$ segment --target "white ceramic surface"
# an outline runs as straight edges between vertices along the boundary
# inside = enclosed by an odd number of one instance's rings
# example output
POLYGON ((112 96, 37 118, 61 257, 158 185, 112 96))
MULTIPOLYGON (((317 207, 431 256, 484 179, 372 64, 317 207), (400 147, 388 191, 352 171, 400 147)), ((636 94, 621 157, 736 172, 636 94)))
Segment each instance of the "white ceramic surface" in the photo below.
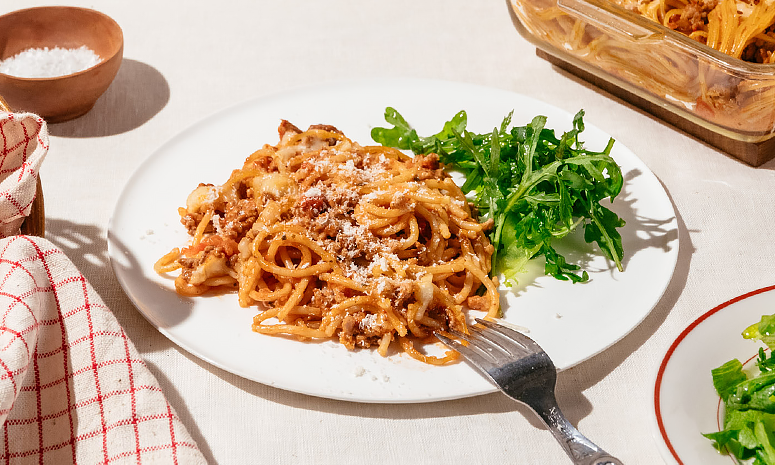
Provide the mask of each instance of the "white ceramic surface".
POLYGON ((701 434, 719 431, 720 422, 719 416, 719 398, 713 386, 711 370, 735 358, 746 364, 757 355, 759 347, 765 347, 761 342, 744 339, 741 334, 748 326, 759 321, 762 315, 775 313, 775 285, 748 293, 726 302, 705 313, 686 328, 670 346, 657 372, 654 395, 655 436, 665 462, 671 464, 729 465, 736 462, 732 456, 719 454, 701 434))
MULTIPOLYGON (((256 334, 249 330, 254 310, 239 308, 233 295, 189 299, 176 295, 170 278, 155 275, 152 265, 160 256, 189 240, 176 214, 189 192, 201 182, 219 184, 254 151, 266 143, 277 143, 277 126, 283 118, 303 128, 316 123, 332 124, 363 145, 371 144, 370 131, 375 126, 387 126, 383 117, 385 106, 397 108, 422 136, 437 132, 445 121, 464 108, 468 113, 470 131, 491 131, 509 111, 514 110, 514 124, 525 125, 538 113, 548 116, 547 126, 560 132, 571 128, 572 114, 528 97, 497 89, 452 82, 404 79, 377 79, 326 84, 247 102, 207 118, 176 136, 149 157, 132 176, 117 203, 107 234, 112 265, 121 285, 143 315, 169 339, 201 359, 240 376, 280 388, 322 397, 363 402, 418 402, 451 399, 493 392, 493 387, 463 363, 442 367, 431 367, 399 354, 384 358, 369 350, 350 352, 332 341, 304 343, 289 339, 256 334)), ((659 181, 632 152, 617 142, 612 153, 625 174, 625 188, 611 208, 628 222, 622 232, 625 255, 623 274, 578 237, 565 251, 569 260, 583 259, 591 278, 588 284, 572 284, 544 276, 542 264, 533 264, 513 290, 503 290, 502 304, 506 320, 527 328, 534 339, 545 348, 560 369, 570 367, 609 347, 640 323, 660 299, 673 274, 678 253, 678 232, 674 209, 659 181), (610 304, 625 299, 629 305, 610 304)), ((591 124, 595 115, 588 115, 582 139, 590 149, 603 149, 610 136, 591 124)))

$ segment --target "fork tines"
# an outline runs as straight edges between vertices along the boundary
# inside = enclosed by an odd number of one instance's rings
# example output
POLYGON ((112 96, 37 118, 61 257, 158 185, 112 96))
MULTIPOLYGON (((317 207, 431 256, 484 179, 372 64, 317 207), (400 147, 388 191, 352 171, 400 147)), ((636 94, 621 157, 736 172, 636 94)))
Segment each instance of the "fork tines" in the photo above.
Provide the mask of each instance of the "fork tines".
POLYGON ((436 336, 445 344, 457 351, 464 357, 481 366, 486 370, 496 367, 512 360, 524 357, 533 353, 543 352, 541 348, 532 339, 517 331, 497 323, 477 318, 476 322, 480 324, 469 327, 470 335, 454 330, 449 330, 448 333, 458 339, 453 339, 437 332, 436 336))

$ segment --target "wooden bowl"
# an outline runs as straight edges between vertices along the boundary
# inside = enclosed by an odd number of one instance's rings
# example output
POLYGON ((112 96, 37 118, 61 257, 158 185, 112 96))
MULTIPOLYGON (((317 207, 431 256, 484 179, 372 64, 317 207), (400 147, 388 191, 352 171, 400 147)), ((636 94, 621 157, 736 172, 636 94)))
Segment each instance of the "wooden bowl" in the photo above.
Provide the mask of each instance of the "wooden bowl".
POLYGON ((83 8, 58 6, 23 9, 0 16, 0 60, 4 60, 30 48, 58 47, 71 49, 86 46, 102 58, 100 63, 86 70, 65 76, 48 78, 22 78, 0 73, 0 94, 16 112, 28 111, 39 115, 50 123, 62 122, 81 116, 89 111, 115 78, 123 58, 123 33, 118 24, 111 18, 100 12, 83 8))

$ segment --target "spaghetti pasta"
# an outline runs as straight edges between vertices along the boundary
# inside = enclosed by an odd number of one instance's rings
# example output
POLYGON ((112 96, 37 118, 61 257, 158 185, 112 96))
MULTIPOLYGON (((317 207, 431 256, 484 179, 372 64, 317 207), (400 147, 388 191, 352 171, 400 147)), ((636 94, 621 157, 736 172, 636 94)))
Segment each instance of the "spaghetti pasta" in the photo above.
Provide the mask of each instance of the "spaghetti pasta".
POLYGON ((674 112, 696 122, 706 121, 724 130, 729 128, 736 133, 770 136, 775 127, 775 111, 771 104, 775 96, 775 74, 771 65, 775 63, 775 0, 561 0, 511 0, 512 6, 521 23, 534 38, 555 49, 551 54, 561 57, 568 55, 572 64, 585 69, 594 68, 596 76, 603 70, 606 79, 641 97, 652 94, 660 106, 673 106, 674 112), (569 13, 568 4, 586 11, 598 12, 587 16, 569 13), (698 42, 727 55, 729 59, 719 58, 698 42))
POLYGON ((179 209, 181 220, 192 237, 191 246, 175 249, 158 260, 154 269, 159 273, 180 272, 174 283, 178 293, 192 297, 213 290, 236 290, 240 306, 258 308, 251 328, 258 333, 293 336, 303 339, 336 339, 349 349, 375 347, 385 357, 394 341, 400 350, 427 363, 444 364, 458 357, 452 350, 441 356, 425 355, 412 343, 433 341, 433 331, 451 329, 466 331, 465 308, 479 310, 494 318, 499 313, 498 283, 489 277, 493 248, 485 234, 491 224, 476 222, 464 195, 440 165, 435 155, 411 157, 389 147, 361 146, 332 126, 315 125, 304 131, 283 120, 279 128, 280 142, 275 146, 266 145, 254 153, 222 185, 200 184, 187 198, 186 207, 179 209))
POLYGON ((633 9, 652 20, 690 37, 732 57, 758 63, 771 63, 775 62, 772 26, 775 21, 775 4, 771 1, 758 1, 752 2, 733 0, 648 0, 635 4, 630 0, 617 0, 622 6, 633 9))

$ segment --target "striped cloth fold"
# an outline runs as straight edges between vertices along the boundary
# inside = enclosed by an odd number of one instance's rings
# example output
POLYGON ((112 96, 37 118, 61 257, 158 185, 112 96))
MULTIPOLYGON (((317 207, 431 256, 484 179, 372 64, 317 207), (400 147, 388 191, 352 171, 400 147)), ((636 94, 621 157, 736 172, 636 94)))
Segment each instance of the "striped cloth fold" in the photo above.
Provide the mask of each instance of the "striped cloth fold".
POLYGON ((0 111, 0 237, 6 237, 17 233, 26 216, 30 213, 35 196, 38 171, 48 151, 49 141, 46 123, 39 116, 28 113, 10 113, 0 111))
POLYGON ((38 169, 49 147, 45 122, 33 115, 0 113, 0 226, 0 352, 0 464, 205 464, 204 457, 165 397, 159 385, 116 319, 84 277, 60 249, 44 238, 11 234, 17 230, 34 197, 38 169))

